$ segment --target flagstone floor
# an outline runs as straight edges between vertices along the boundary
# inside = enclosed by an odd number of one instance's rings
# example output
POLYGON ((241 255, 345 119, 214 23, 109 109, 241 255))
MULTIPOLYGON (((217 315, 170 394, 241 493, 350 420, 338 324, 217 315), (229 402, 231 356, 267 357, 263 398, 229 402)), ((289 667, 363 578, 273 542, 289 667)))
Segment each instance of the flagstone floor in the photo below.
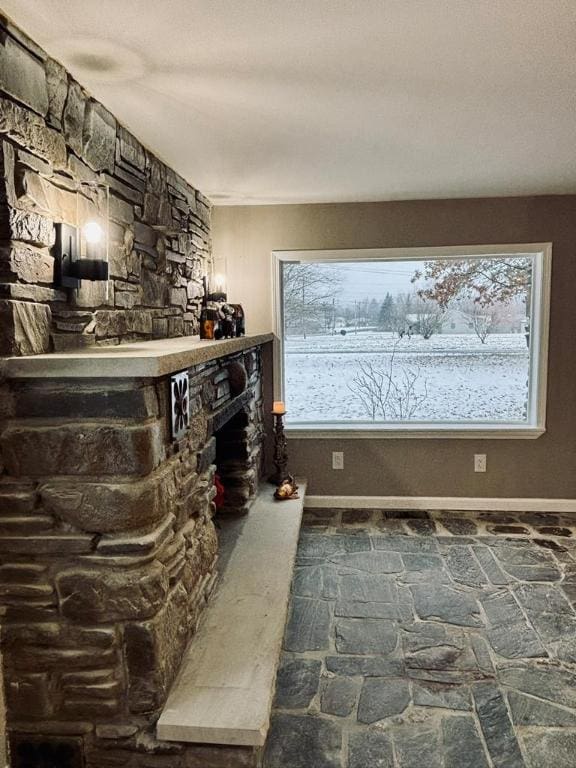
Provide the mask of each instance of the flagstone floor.
POLYGON ((264 762, 265 768, 560 768, 576 767, 576 519, 550 514, 433 513, 383 512, 372 510, 310 510, 305 513, 293 583, 291 607, 264 762))

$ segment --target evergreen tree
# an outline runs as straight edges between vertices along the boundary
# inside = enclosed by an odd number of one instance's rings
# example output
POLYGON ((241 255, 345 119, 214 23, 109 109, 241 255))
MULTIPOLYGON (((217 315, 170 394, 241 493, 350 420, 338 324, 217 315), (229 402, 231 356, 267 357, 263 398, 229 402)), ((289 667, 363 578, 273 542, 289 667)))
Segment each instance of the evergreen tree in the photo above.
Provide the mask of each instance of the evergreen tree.
POLYGON ((378 324, 382 330, 389 331, 393 330, 395 310, 395 303, 391 294, 387 292, 380 309, 378 320, 378 324))

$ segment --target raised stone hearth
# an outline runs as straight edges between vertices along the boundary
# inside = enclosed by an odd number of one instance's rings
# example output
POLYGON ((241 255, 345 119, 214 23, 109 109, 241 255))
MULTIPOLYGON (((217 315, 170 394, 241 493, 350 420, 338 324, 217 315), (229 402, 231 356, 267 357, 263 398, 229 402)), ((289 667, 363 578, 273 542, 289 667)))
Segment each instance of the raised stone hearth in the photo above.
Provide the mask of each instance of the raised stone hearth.
POLYGON ((198 634, 184 658, 180 672, 158 723, 158 737, 170 741, 201 742, 242 747, 246 764, 257 766, 268 729, 275 680, 288 608, 288 601, 300 528, 306 484, 301 482, 299 498, 280 503, 274 500, 272 485, 264 483, 248 516, 223 521, 220 553, 222 561, 220 582, 198 634))
POLYGON ((9 729, 14 765, 43 765, 47 755, 68 755, 62 767, 189 768, 213 765, 246 765, 247 755, 233 750, 217 758, 210 747, 156 742, 154 730, 187 646, 192 639, 217 578, 218 538, 214 520, 214 466, 219 449, 231 469, 226 479, 231 492, 226 511, 247 512, 257 488, 263 462, 264 438, 262 368, 271 359, 269 336, 205 343, 193 338, 167 342, 163 353, 155 341, 104 350, 6 360, 1 439, 2 473, 0 477, 0 603, 7 607, 2 629, 9 729), (176 441, 171 431, 170 373, 185 371, 190 410, 188 430, 176 441))

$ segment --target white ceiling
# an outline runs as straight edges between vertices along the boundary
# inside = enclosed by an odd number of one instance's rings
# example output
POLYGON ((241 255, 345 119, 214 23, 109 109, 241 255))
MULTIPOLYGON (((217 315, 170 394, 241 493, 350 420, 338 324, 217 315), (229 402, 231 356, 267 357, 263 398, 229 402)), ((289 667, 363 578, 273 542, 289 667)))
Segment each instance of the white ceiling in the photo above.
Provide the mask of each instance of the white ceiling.
POLYGON ((378 200, 576 192, 576 0, 0 0, 5 13, 62 63, 138 137, 217 204, 241 204, 378 200))

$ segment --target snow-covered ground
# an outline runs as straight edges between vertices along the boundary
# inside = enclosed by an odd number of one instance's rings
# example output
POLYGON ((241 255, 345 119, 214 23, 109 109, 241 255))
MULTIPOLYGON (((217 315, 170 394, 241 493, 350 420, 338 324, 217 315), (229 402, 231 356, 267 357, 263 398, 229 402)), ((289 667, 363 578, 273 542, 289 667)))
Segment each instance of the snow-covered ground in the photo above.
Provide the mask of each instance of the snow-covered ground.
POLYGON ((391 353, 395 351, 394 377, 401 377, 404 371, 417 373, 416 395, 428 394, 412 416, 412 420, 424 421, 501 420, 523 422, 526 417, 527 387, 529 367, 529 355, 524 334, 493 334, 482 344, 476 335, 437 335, 428 340, 418 336, 400 339, 392 333, 358 331, 334 336, 289 337, 285 342, 285 378, 288 423, 307 421, 369 421, 370 417, 354 389, 354 377, 358 374, 360 361, 388 370, 391 353))

